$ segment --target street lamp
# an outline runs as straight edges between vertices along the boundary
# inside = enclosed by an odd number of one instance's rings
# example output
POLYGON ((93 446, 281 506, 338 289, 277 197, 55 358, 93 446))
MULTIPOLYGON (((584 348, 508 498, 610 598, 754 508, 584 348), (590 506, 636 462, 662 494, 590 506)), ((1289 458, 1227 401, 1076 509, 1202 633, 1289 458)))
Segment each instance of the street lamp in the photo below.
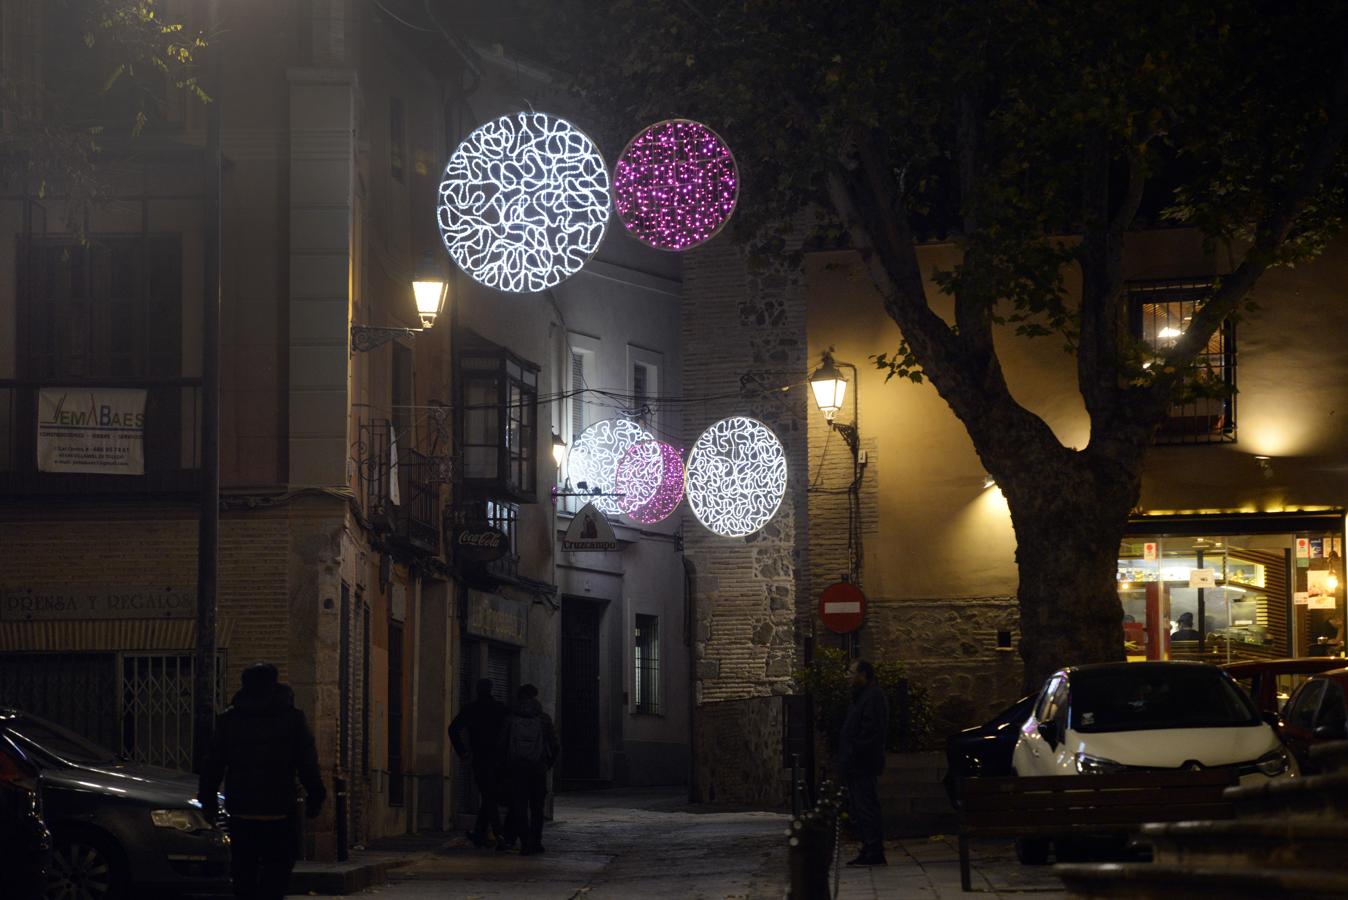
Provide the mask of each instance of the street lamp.
POLYGON ((442 310, 448 292, 448 284, 439 265, 431 254, 427 254, 417 268, 412 283, 413 297, 421 324, 420 328, 370 326, 353 324, 351 328, 351 341, 352 351, 368 351, 401 336, 412 337, 431 328, 442 310))
POLYGON ((832 425, 836 414, 843 404, 847 387, 847 382, 835 365, 830 352, 824 352, 822 363, 811 376, 810 383, 816 402, 828 422, 832 425))
POLYGON ((552 454, 559 472, 566 457, 567 445, 558 432, 552 431, 552 454))

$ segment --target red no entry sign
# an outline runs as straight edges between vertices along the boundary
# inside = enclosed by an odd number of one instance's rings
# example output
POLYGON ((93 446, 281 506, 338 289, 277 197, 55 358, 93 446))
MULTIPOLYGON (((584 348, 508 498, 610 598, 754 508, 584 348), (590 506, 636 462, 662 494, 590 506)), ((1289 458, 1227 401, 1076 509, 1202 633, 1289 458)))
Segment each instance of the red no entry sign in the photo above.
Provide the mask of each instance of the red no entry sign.
POLYGON ((859 628, 865 620, 866 601, 862 592, 853 584, 846 582, 839 582, 829 586, 821 594, 819 609, 820 618, 824 626, 834 633, 843 634, 852 632, 859 628))

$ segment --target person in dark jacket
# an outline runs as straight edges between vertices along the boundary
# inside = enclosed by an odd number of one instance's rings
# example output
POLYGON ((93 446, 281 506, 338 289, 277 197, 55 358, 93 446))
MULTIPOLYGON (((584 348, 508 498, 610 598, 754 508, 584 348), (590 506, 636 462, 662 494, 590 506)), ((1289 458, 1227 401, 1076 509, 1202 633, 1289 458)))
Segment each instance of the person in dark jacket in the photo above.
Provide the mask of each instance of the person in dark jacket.
POLYGON ((884 691, 877 681, 872 665, 864 660, 857 660, 851 669, 853 681, 852 698, 841 733, 839 749, 839 770, 847 789, 851 815, 862 844, 859 855, 847 864, 853 866, 886 865, 883 841, 882 815, 878 795, 878 779, 884 768, 889 719, 888 701, 884 691))
POLYGON ((474 828, 466 834, 477 847, 485 846, 488 826, 496 840, 501 840, 502 831, 499 815, 498 783, 501 777, 502 760, 497 743, 508 711, 506 705, 492 697, 493 682, 484 677, 477 682, 475 699, 466 705, 453 720, 448 729, 451 742, 459 757, 471 764, 474 781, 479 792, 480 803, 474 828))
POLYGON ((518 835, 523 856, 544 852, 541 841, 547 773, 558 757, 559 746, 552 720, 542 709, 537 690, 533 685, 525 684, 518 689, 515 703, 501 730, 499 746, 505 759, 512 793, 504 846, 498 845, 498 849, 505 849, 518 835))
POLYGON ((295 858, 296 778, 305 790, 306 813, 310 819, 318 816, 326 795, 319 771, 315 740, 302 712, 295 708, 293 690, 279 682, 276 666, 258 662, 243 672, 241 689, 234 697, 231 705, 219 718, 200 778, 198 798, 207 817, 213 820, 217 813, 217 794, 223 779, 231 840, 231 876, 235 897, 250 900, 281 900, 286 893, 295 858))

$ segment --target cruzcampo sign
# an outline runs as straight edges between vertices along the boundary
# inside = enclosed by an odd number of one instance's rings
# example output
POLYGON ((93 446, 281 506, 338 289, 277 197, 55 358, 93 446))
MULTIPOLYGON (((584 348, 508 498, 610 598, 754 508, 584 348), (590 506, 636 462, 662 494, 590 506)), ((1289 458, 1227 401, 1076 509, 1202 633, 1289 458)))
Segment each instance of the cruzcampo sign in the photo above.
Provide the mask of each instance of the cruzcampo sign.
POLYGON ((618 550, 618 543, 612 527, 603 514, 597 510, 593 503, 589 503, 575 515, 563 538, 562 549, 566 552, 602 552, 618 550))
POLYGON ((37 429, 37 462, 39 471, 48 472, 118 475, 144 475, 144 436, 146 393, 144 389, 74 388, 41 388, 39 392, 39 411, 37 429))

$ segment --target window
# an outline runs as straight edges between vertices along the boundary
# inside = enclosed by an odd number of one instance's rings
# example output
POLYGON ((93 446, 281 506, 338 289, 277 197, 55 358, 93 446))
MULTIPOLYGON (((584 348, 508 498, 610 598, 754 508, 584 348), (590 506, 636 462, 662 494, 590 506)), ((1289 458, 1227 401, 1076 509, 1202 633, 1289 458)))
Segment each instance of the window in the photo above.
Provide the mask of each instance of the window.
POLYGON ((570 447, 585 428, 604 416, 594 406, 594 396, 587 390, 601 387, 597 367, 600 342, 596 339, 583 335, 571 333, 569 339, 565 392, 567 396, 565 410, 565 431, 563 436, 570 447))
POLYGON ((505 349, 476 338, 470 338, 460 353, 458 363, 459 412, 456 417, 463 457, 463 483, 467 491, 482 496, 499 497, 528 502, 536 502, 537 388, 538 367, 516 357, 505 349))
POLYGON ((659 622, 656 616, 637 614, 635 618, 634 639, 634 677, 635 711, 639 713, 661 714, 659 622))
POLYGON ((181 241, 176 237, 93 238, 86 246, 68 242, 35 241, 29 244, 26 262, 19 272, 23 322, 24 377, 34 380, 169 377, 181 375, 182 339, 182 294, 181 241))
POLYGON ((403 101, 399 98, 390 98, 390 117, 390 170, 392 177, 400 182, 404 180, 405 164, 405 121, 403 101))
MULTIPOLYGON (((1154 442, 1164 444, 1208 443, 1234 441, 1236 435, 1235 364, 1235 328, 1229 320, 1218 328, 1196 360, 1197 371, 1194 380, 1194 394, 1175 404, 1155 436, 1154 442)), ((1209 280, 1172 282, 1134 283, 1129 288, 1134 337, 1144 343, 1157 357, 1174 346, 1210 293, 1212 284, 1209 280)))
POLYGON ((658 429, 656 409, 652 406, 659 392, 659 376, 661 361, 661 354, 630 345, 627 349, 628 363, 628 388, 627 392, 630 397, 633 416, 653 429, 658 429))
POLYGON ((507 537, 508 556, 517 556, 517 527, 518 505, 490 500, 485 502, 485 521, 507 537))
POLYGON ((1325 681, 1312 681, 1307 682, 1291 702, 1285 716, 1285 722, 1289 725, 1309 733, 1313 728, 1316 712, 1325 689, 1325 681))
POLYGON ((390 806, 401 806, 404 802, 403 763, 403 694, 404 622, 390 619, 388 626, 389 645, 388 650, 388 675, 387 750, 388 756, 389 802, 390 806))

